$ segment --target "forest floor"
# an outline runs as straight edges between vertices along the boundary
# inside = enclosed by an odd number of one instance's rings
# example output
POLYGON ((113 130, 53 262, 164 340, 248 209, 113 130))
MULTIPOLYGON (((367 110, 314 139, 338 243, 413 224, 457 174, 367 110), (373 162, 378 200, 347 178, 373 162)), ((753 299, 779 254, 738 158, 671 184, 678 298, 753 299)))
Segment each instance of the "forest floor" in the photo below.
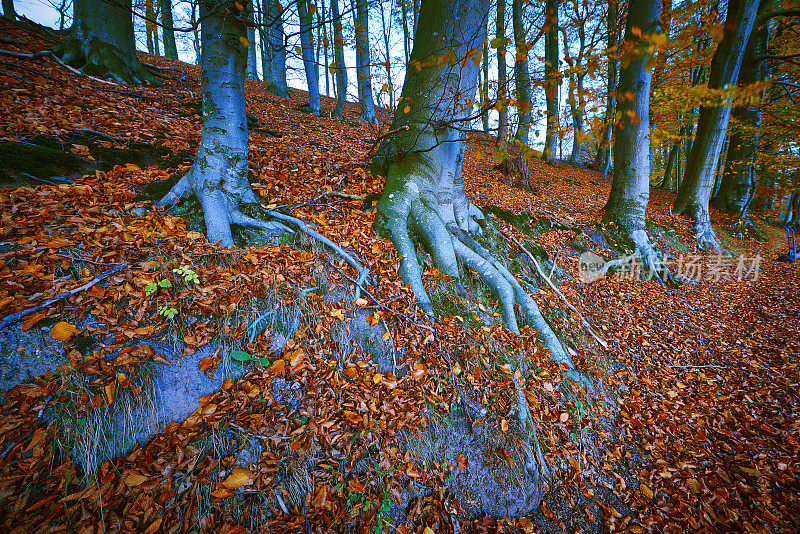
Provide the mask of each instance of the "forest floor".
MULTIPOLYGON (((49 59, 0 58, 0 140, 54 144, 80 157, 77 167, 119 159, 63 183, 15 182, 0 191, 0 315, 23 311, 120 267, 105 279, 21 320, 23 330, 62 341, 58 365, 4 392, 0 404, 0 528, 5 532, 242 532, 263 528, 270 532, 452 531, 633 532, 800 532, 800 415, 798 266, 774 261, 786 243, 777 228, 761 221, 762 238, 738 239, 728 230, 732 222, 712 209, 712 218, 734 262, 698 253, 691 246, 692 223, 669 213, 674 194, 652 189, 648 218, 659 246, 683 262, 675 268, 697 280, 674 289, 615 275, 585 284, 578 277, 579 254, 588 250, 611 256, 598 221, 611 185, 592 170, 532 161, 531 193, 506 186, 495 169, 493 141, 477 133, 470 142, 464 165, 465 186, 476 204, 546 217, 562 225, 533 233, 497 218, 496 224, 519 241, 542 246, 563 272, 559 296, 544 285, 532 296, 569 347, 580 369, 598 383, 597 394, 575 393, 530 329, 515 338, 500 325, 492 299, 474 276, 465 277, 466 298, 432 268, 423 274, 441 317, 433 326, 425 322, 398 276, 395 249, 372 231, 373 205, 384 184, 365 170, 371 143, 381 132, 356 120, 358 109, 349 103, 343 120, 328 116, 334 102, 324 96, 322 118, 302 112, 305 94, 292 90, 292 100, 269 96, 260 82, 246 82, 248 112, 258 121, 249 137, 249 178, 264 204, 289 210, 368 265, 376 281, 356 300, 348 277, 358 276, 343 261, 307 239, 268 240, 244 231, 237 238, 245 247, 221 251, 206 241, 193 202, 136 216, 132 210, 150 205, 136 196, 144 188, 187 170, 200 136, 198 67, 142 54, 144 61, 171 68, 164 87, 150 90, 106 84, 71 73, 49 59), (453 381, 490 411, 485 422, 508 439, 485 454, 513 467, 514 397, 508 362, 523 360, 529 373, 522 381, 554 479, 542 503, 526 517, 452 519, 461 504, 447 491, 471 458, 425 459, 413 437, 425 424, 447 429, 459 410, 453 381), (87 475, 70 455, 68 433, 79 434, 91 415, 144 386, 138 370, 168 364, 152 347, 171 339, 188 357, 212 341, 227 340, 198 365, 206 373, 237 357, 253 367, 200 399, 197 411, 87 475), (386 327, 380 341, 394 345, 392 372, 379 372, 368 347, 341 332, 357 316, 386 327), (248 327, 264 310, 296 310, 301 320, 279 351, 268 334, 282 326, 273 320, 264 334, 251 336, 248 327), (757 278, 736 276, 739 254, 760 258, 757 278), (252 462, 236 462, 250 436, 260 442, 252 462), (276 383, 300 385, 296 398, 277 400, 276 383), (584 328, 588 320, 606 347, 584 328), (408 502, 409 486, 424 496, 408 502)), ((8 30, 3 48, 29 54, 50 45, 25 31, 8 30)), ((520 275, 535 279, 511 242, 494 246, 521 264, 520 275)))

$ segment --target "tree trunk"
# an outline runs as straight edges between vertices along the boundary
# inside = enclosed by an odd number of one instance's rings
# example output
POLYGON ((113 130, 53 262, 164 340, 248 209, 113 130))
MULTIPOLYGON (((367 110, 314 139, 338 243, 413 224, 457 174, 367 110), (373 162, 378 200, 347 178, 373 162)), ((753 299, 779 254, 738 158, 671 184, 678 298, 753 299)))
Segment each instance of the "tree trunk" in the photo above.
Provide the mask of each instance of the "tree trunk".
POLYGON ((88 0, 75 0, 75 15, 70 37, 56 48, 64 62, 90 75, 105 77, 120 83, 135 83, 145 85, 158 86, 162 83, 152 73, 142 66, 136 54, 132 17, 132 7, 131 0, 100 1, 88 0))
POLYGON ((371 81, 369 38, 368 11, 367 0, 357 0, 355 27, 356 49, 356 69, 359 98, 361 109, 360 119, 369 123, 378 123, 375 114, 371 81))
POLYGON ((202 43, 201 72, 203 114, 201 140, 193 165, 165 197, 157 203, 161 206, 171 205, 183 196, 194 194, 199 199, 203 209, 209 242, 219 242, 224 247, 232 247, 233 243, 231 224, 247 225, 273 231, 279 229, 279 225, 250 218, 240 211, 240 203, 257 203, 258 199, 251 188, 247 178, 247 124, 245 107, 244 84, 247 50, 239 38, 246 36, 244 16, 233 1, 201 0, 200 5, 202 21, 201 34, 202 43))
POLYGON ((342 19, 339 12, 338 0, 331 0, 332 11, 334 22, 334 62, 335 68, 337 101, 334 113, 337 117, 342 117, 343 111, 347 96, 347 88, 348 84, 347 73, 344 55, 344 44, 342 32, 342 19))
POLYGON ((507 94, 506 54, 505 31, 505 14, 506 0, 497 0, 496 27, 497 51, 498 75, 498 81, 497 98, 499 109, 497 140, 501 142, 505 141, 508 135, 508 117, 507 94))
POLYGON ((16 20, 16 15, 13 0, 2 0, 3 14, 4 17, 10 20, 16 20))
POLYGON ((482 108, 481 115, 483 131, 488 134, 489 132, 489 110, 488 106, 489 96, 489 65, 488 40, 484 40, 483 51, 483 80, 481 104, 482 108))
POLYGON ((561 81, 559 73, 558 20, 558 0, 547 0, 546 4, 545 25, 544 31, 545 35, 545 41, 544 64, 547 117, 546 133, 542 157, 546 162, 553 163, 556 153, 558 139, 559 121, 559 114, 558 95, 561 81))
MULTIPOLYGON (((598 145, 598 150, 596 154, 593 166, 597 171, 604 171, 609 167, 610 149, 615 111, 614 107, 617 76, 617 62, 614 55, 617 51, 608 53, 607 74, 606 107, 603 128, 598 145)), ((609 51, 617 46, 618 28, 618 0, 609 0, 607 16, 607 43, 609 51)))
POLYGON ((253 2, 253 0, 249 0, 245 6, 247 11, 247 40, 249 44, 247 47, 247 62, 246 73, 247 77, 255 80, 259 79, 257 67, 255 17, 255 12, 253 2))
POLYGON ((174 33, 174 26, 171 0, 160 0, 162 29, 163 33, 164 53, 167 58, 178 59, 177 51, 174 33))
POLYGON ((148 53, 153 55, 157 55, 154 40, 157 44, 158 38, 157 27, 155 23, 156 17, 154 7, 154 0, 146 0, 145 9, 145 15, 146 19, 145 22, 146 38, 148 53))
POLYGON ((325 90, 326 96, 330 96, 331 87, 330 76, 330 72, 328 59, 329 55, 328 54, 330 42, 328 36, 328 26, 326 22, 326 14, 324 0, 321 3, 321 16, 319 22, 322 31, 323 57, 322 65, 324 69, 325 83, 325 90))
MULTIPOLYGON (((408 128, 383 142, 372 169, 387 176, 385 188, 377 207, 375 225, 378 232, 391 239, 401 256, 400 274, 413 290, 420 306, 429 316, 434 314, 421 277, 421 269, 410 231, 419 237, 438 269, 454 278, 459 276, 457 257, 469 268, 476 271, 494 291, 501 304, 503 317, 509 329, 519 332, 514 304, 519 304, 524 317, 539 333, 554 359, 573 370, 574 365, 533 301, 507 269, 471 236, 480 230, 476 220, 481 214, 465 197, 461 171, 466 140, 462 132, 470 116, 469 105, 475 97, 479 66, 470 61, 439 62, 443 50, 451 50, 457 58, 464 58, 475 48, 480 49, 486 34, 489 0, 424 0, 410 61, 422 67, 407 69, 400 106, 396 110, 391 129, 408 128)), ((524 395, 517 385, 517 406, 523 428, 531 438, 524 446, 527 472, 531 484, 541 484, 549 472, 536 442, 535 431, 524 395)))
POLYGON ((198 7, 197 2, 192 2, 191 7, 191 23, 193 28, 192 31, 192 38, 193 48, 195 52, 195 64, 199 65, 201 57, 201 44, 199 28, 197 20, 197 11, 198 7))
POLYGON ((619 99, 617 113, 622 115, 616 125, 614 151, 614 175, 610 197, 605 207, 604 222, 615 223, 625 238, 629 239, 636 250, 642 257, 650 275, 663 282, 672 279, 650 242, 645 230, 646 210, 649 198, 650 156, 649 102, 651 86, 651 72, 645 65, 651 53, 643 44, 652 32, 658 29, 662 0, 643 0, 630 5, 626 26, 624 41, 633 43, 626 66, 620 70, 619 93, 633 93, 633 99, 619 99), (641 29, 639 37, 633 33, 632 28, 641 29))
POLYGON ((263 11, 264 25, 260 36, 265 43, 266 58, 263 62, 262 69, 263 80, 267 83, 267 91, 278 96, 289 98, 286 80, 286 53, 285 49, 282 17, 283 9, 279 0, 263 0, 263 11))
POLYGON ((517 95, 518 126, 515 136, 517 140, 527 143, 530 126, 531 97, 530 92, 530 77, 528 65, 528 46, 522 16, 523 5, 521 0, 512 0, 512 22, 516 52, 515 71, 515 79, 517 95))
POLYGON ((403 0, 400 1, 401 11, 401 17, 403 33, 404 63, 407 67, 408 62, 410 58, 409 41, 410 41, 408 24, 407 15, 407 2, 403 0))
MULTIPOLYGON (((717 165, 731 110, 729 105, 701 108, 697 132, 687 164, 686 172, 674 206, 674 213, 690 215, 695 223, 698 246, 718 251, 722 250, 711 225, 708 207, 710 193, 714 184, 717 165)), ((723 39, 718 46, 711 64, 708 87, 713 90, 723 88, 736 82, 744 49, 753 26, 758 4, 758 0, 730 0, 728 8, 723 39)))
POLYGON ((309 100, 308 107, 311 112, 316 115, 320 115, 321 109, 317 72, 314 63, 314 48, 312 38, 312 14, 308 6, 312 5, 309 0, 298 0, 297 4, 300 23, 300 31, 301 47, 303 63, 308 89, 308 96, 309 100))
MULTIPOLYGON (((755 168, 758 152, 759 134, 762 118, 760 107, 751 105, 735 108, 732 113, 736 127, 730 137, 726 166, 718 192, 714 199, 714 204, 717 209, 739 218, 744 217, 747 207, 756 187, 755 168)), ((766 79, 769 69, 766 61, 757 61, 756 58, 767 54, 769 31, 767 24, 752 31, 746 48, 739 77, 739 85, 747 85, 766 79)))

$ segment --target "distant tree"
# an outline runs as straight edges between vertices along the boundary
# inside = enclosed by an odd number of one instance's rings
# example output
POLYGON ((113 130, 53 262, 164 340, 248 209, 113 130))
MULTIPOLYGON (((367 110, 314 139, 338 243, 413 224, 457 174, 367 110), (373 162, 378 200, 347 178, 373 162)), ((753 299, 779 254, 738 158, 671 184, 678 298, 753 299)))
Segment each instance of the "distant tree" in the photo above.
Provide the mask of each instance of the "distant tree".
POLYGON ((516 89, 516 95, 518 115, 518 125, 515 138, 527 144, 530 125, 530 114, 532 105, 531 98, 531 83, 528 62, 529 45, 527 41, 523 17, 523 0, 512 0, 512 22, 516 54, 516 58, 514 70, 516 89))
MULTIPOLYGON (((735 120, 735 127, 730 136, 725 167, 719 189, 713 201, 716 208, 738 218, 744 217, 757 186, 756 171, 762 114, 761 106, 756 104, 738 106, 732 112, 732 116, 735 120)), ((767 24, 762 24, 751 32, 744 54, 738 80, 739 86, 746 86, 758 81, 764 81, 769 73, 769 62, 762 59, 768 57, 769 28, 767 24)))
POLYGON ((312 28, 313 13, 312 11, 314 4, 309 0, 298 0, 297 3, 300 22, 300 34, 302 58, 307 84, 309 101, 308 108, 313 114, 318 115, 321 113, 321 109, 317 69, 315 64, 312 28))
POLYGON ((259 29, 264 52, 262 59, 262 69, 263 79, 267 85, 267 90, 273 94, 284 97, 289 97, 286 79, 286 50, 284 42, 283 20, 282 16, 284 11, 279 0, 263 0, 262 24, 259 29))
POLYGON ((544 64, 547 117, 546 133, 542 157, 544 160, 552 163, 555 159, 559 133, 559 101, 558 96, 561 80, 559 69, 558 14, 559 0, 547 0, 544 25, 545 43, 544 64))
POLYGON ((343 111, 347 98, 347 94, 348 80, 344 54, 344 41, 342 31, 343 26, 338 4, 338 0, 331 0, 332 14, 334 22, 334 61, 335 69, 337 101, 334 113, 337 117, 342 117, 343 111))
MULTIPOLYGON (((684 175, 673 210, 675 214, 689 215, 694 221, 698 246, 718 251, 722 250, 711 224, 708 208, 710 194, 715 182, 717 167, 731 110, 730 103, 722 101, 721 105, 701 107, 697 131, 684 175)), ((708 86, 709 90, 719 90, 736 83, 744 50, 753 26, 758 5, 758 0, 730 0, 724 28, 723 38, 717 48, 711 64, 708 86)))
POLYGON ((497 99, 500 106, 498 120, 498 125, 497 140, 502 141, 506 139, 508 135, 508 117, 507 94, 507 84, 508 84, 506 68, 505 17, 505 9, 507 0, 497 0, 496 27, 497 58, 498 72, 498 80, 497 99))
POLYGON ((659 280, 666 282, 670 277, 649 239, 645 229, 646 211, 649 198, 650 164, 650 142, 649 105, 651 85, 651 72, 646 66, 647 59, 653 54, 651 37, 658 27, 662 0, 643 0, 630 3, 624 36, 622 66, 620 72, 618 93, 631 96, 618 100, 617 115, 621 118, 615 123, 613 168, 614 172, 611 193, 605 208, 603 219, 605 223, 614 223, 619 231, 619 237, 628 241, 642 258, 650 273, 659 280))
POLYGON ((163 33, 164 53, 167 58, 178 59, 177 49, 174 32, 174 27, 172 7, 172 0, 160 0, 161 16, 162 29, 163 33))
POLYGON ((146 0, 145 9, 145 21, 146 41, 149 54, 160 55, 159 44, 159 40, 156 21, 156 13, 155 4, 156 0, 146 0))
POLYGON ((247 10, 248 14, 247 19, 247 24, 248 56, 246 71, 246 76, 257 81, 259 79, 257 66, 256 41, 255 16, 254 0, 249 0, 247 4, 247 10))
POLYGON ((14 0, 2 0, 3 14, 4 17, 11 20, 16 20, 16 14, 14 6, 14 0))
POLYGON ((606 107, 603 125, 593 166, 597 170, 606 173, 610 162, 610 151, 613 128, 615 95, 617 80, 617 63, 614 49, 617 45, 619 32, 618 24, 619 16, 619 0, 609 0, 606 18, 606 32, 608 56, 607 60, 606 91, 606 107))
POLYGON ((161 85, 161 81, 142 65, 136 54, 132 17, 132 0, 75 0, 75 11, 74 20, 69 37, 57 48, 57 52, 66 63, 91 75, 106 77, 120 83, 136 83, 146 85, 161 85))
POLYGON ((374 106, 371 80, 369 34, 369 21, 368 0, 356 0, 355 28, 356 54, 356 69, 358 92, 361 109, 360 119, 369 123, 377 123, 374 106))
POLYGON ((209 240, 230 248, 234 245, 231 229, 232 224, 255 227, 267 230, 281 230, 281 225, 252 218, 241 212, 241 204, 259 202, 247 179, 247 125, 244 88, 247 49, 240 39, 246 36, 247 12, 239 9, 242 4, 233 0, 199 0, 202 20, 201 33, 202 44, 201 57, 202 102, 203 108, 201 143, 192 167, 157 204, 161 206, 171 205, 182 197, 195 194, 202 206, 209 240))

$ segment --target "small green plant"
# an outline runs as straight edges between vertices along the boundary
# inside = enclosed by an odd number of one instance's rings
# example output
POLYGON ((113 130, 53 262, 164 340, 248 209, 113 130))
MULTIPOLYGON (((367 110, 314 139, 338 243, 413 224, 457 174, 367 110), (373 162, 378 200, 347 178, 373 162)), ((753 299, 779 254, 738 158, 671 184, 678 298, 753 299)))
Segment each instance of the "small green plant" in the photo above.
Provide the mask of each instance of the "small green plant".
POLYGON ((144 290, 148 296, 153 294, 157 291, 159 287, 166 288, 173 286, 169 280, 164 279, 157 282, 153 282, 145 286, 144 290))
POLYGON ((178 314, 178 310, 174 307, 162 306, 158 306, 158 314, 166 317, 172 320, 178 314))
POLYGON ((172 272, 177 274, 183 277, 186 284, 194 283, 198 285, 199 280, 196 272, 186 265, 182 265, 178 267, 173 269, 172 268, 172 272))
POLYGON ((245 351, 239 350, 234 350, 229 353, 229 357, 233 360, 242 363, 248 362, 249 361, 258 363, 264 367, 270 367, 273 362, 266 358, 262 358, 256 357, 252 355, 245 351))

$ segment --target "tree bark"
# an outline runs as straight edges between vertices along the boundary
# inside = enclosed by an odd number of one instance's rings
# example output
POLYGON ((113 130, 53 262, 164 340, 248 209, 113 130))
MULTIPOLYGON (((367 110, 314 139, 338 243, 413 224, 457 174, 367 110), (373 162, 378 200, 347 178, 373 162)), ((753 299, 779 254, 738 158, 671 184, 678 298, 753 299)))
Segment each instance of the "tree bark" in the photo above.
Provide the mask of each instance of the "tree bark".
POLYGON ((497 0, 496 27, 497 51, 498 73, 498 81, 497 98, 499 109, 497 140, 501 142, 505 141, 508 135, 508 118, 507 87, 508 83, 506 69, 505 17, 506 0, 497 0))
POLYGON ((482 61, 483 68, 482 73, 483 75, 482 96, 480 105, 482 106, 481 117, 482 121, 483 131, 488 134, 489 132, 489 110, 488 106, 489 96, 489 65, 488 40, 484 40, 483 51, 483 63, 482 61))
POLYGON ((544 30, 545 36, 544 68, 545 78, 545 86, 547 113, 547 119, 546 132, 542 158, 549 163, 553 163, 556 156, 558 143, 559 118, 558 96, 561 80, 559 72, 558 6, 559 0, 546 0, 545 26, 544 30))
POLYGON ((369 39, 368 11, 367 0, 356 0, 355 36, 356 40, 356 69, 359 98, 361 109, 360 119, 369 123, 377 123, 374 106, 371 78, 369 39))
POLYGON ((16 15, 13 0, 2 0, 3 13, 3 17, 4 17, 10 20, 16 20, 16 15))
POLYGON ((251 188, 247 178, 247 124, 245 107, 244 84, 247 51, 240 38, 246 35, 245 13, 240 12, 234 1, 200 0, 202 22, 201 33, 202 44, 201 67, 203 122, 200 144, 193 165, 165 197, 158 202, 159 206, 171 205, 185 195, 195 194, 202 204, 209 242, 218 242, 225 247, 233 247, 231 224, 247 225, 273 231, 280 230, 280 225, 250 218, 241 212, 240 203, 257 203, 258 199, 251 188))
POLYGON ((261 37, 265 44, 266 57, 262 59, 262 71, 263 79, 267 84, 267 89, 270 93, 286 98, 290 96, 287 88, 286 77, 286 54, 284 42, 283 23, 282 17, 283 9, 279 0, 263 0, 263 12, 264 26, 261 30, 261 37))
MULTIPOLYGON (((718 192, 714 199, 714 204, 717 209, 739 218, 744 217, 748 206, 757 185, 756 180, 755 167, 758 155, 759 131, 762 120, 762 114, 760 106, 751 104, 734 109, 732 113, 736 129, 731 133, 727 155, 727 162, 718 192)), ((756 58, 767 53, 769 30, 766 24, 752 31, 745 51, 739 76, 739 85, 748 85, 767 78, 769 71, 767 62, 757 62, 756 58)))
POLYGON ((162 82, 141 64, 136 54, 132 17, 132 7, 131 0, 114 0, 114 2, 102 0, 75 0, 75 15, 69 38, 55 49, 64 62, 90 75, 108 78, 119 83, 135 83, 144 85, 159 86, 162 82))
POLYGON ((167 58, 178 59, 177 49, 174 32, 174 26, 172 8, 172 0, 160 0, 162 29, 163 33, 164 53, 167 58))
POLYGON ((624 41, 634 45, 623 59, 624 67, 620 69, 619 94, 633 94, 633 99, 625 98, 618 100, 618 113, 621 117, 615 126, 614 161, 614 175, 610 196, 605 208, 603 222, 614 223, 642 257, 649 274, 661 282, 672 281, 671 277, 654 249, 645 230, 646 210, 649 198, 650 162, 650 137, 649 104, 651 85, 651 72, 644 66, 650 54, 648 36, 658 29, 662 0, 643 0, 630 5, 626 25, 624 41), (633 27, 641 31, 639 37, 632 32, 633 27))
POLYGON ((342 18, 339 12, 338 0, 331 0, 332 11, 334 22, 334 59, 336 82, 337 103, 334 112, 335 116, 342 117, 344 106, 346 102, 348 82, 346 66, 344 55, 344 42, 342 32, 342 18))
POLYGON ((157 26, 154 22, 156 18, 154 6, 154 0, 146 0, 145 8, 146 18, 145 23, 147 48, 149 53, 153 55, 157 55, 156 45, 158 40, 157 26))
POLYGON ((301 47, 303 63, 308 89, 308 96, 309 100, 308 107, 313 114, 318 115, 321 113, 321 109, 318 80, 317 71, 314 62, 314 48, 312 38, 312 14, 309 7, 311 5, 310 0, 298 0, 297 4, 300 23, 300 31, 301 47))
POLYGON ((515 78, 517 98, 518 124, 515 138, 527 144, 530 125, 531 96, 530 91, 530 77, 528 65, 528 47, 525 30, 522 18, 523 10, 522 0, 512 0, 512 23, 516 53, 515 68, 514 72, 515 78))
MULTIPOLYGON (((695 221, 697 245, 702 248, 710 248, 716 251, 722 250, 711 225, 708 207, 711 190, 714 185, 717 165, 731 110, 729 105, 701 108, 697 131, 682 184, 675 202, 674 213, 688 215, 695 221)), ((728 7, 723 39, 718 46, 712 61, 708 85, 709 89, 721 89, 736 82, 745 46, 748 40, 754 21, 758 5, 758 0, 730 0, 728 7)))
POLYGON ((617 71, 616 50, 611 51, 617 47, 618 35, 618 0, 609 0, 607 16, 607 46, 608 50, 606 106, 604 124, 593 166, 597 171, 605 171, 609 165, 610 155, 610 149, 615 111, 614 107, 617 79, 617 71))

